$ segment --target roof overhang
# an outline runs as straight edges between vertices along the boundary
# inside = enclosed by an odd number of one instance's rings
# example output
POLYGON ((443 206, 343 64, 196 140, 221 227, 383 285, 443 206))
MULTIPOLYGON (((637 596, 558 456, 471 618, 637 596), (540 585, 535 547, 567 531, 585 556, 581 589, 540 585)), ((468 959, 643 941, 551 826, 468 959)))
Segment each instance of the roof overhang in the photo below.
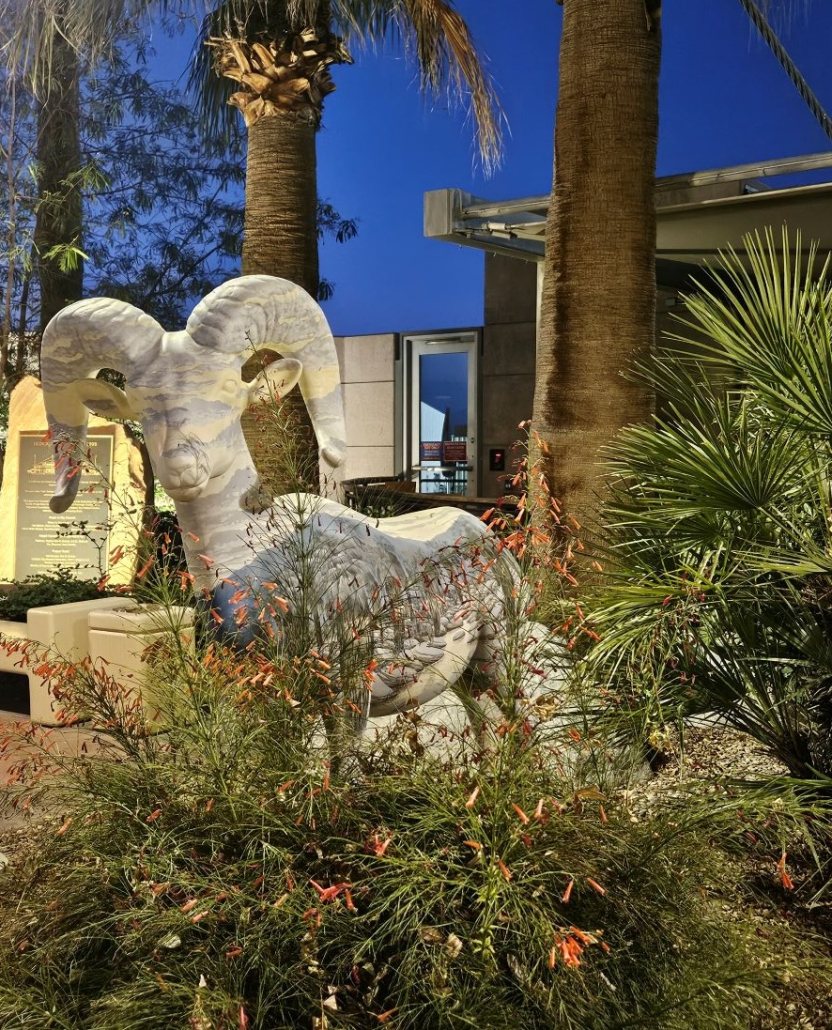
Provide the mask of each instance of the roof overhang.
POLYGON ((770 226, 776 229, 785 224, 793 236, 799 230, 805 246, 812 240, 819 240, 821 249, 828 251, 832 246, 832 182, 814 185, 786 188, 725 198, 671 206, 657 210, 657 256, 700 263, 713 257, 728 244, 742 252, 742 236, 770 226))
MULTIPOLYGON (((680 287, 699 266, 716 258, 719 251, 729 245, 741 252, 744 234, 786 224, 792 234, 800 230, 804 246, 817 239, 823 257, 832 250, 832 182, 775 187, 764 180, 789 174, 793 176, 832 166, 832 154, 826 153, 656 179, 657 227, 657 270, 660 283, 680 287)), ((541 261, 544 257, 546 220, 550 197, 540 196, 500 202, 485 201, 456 188, 425 193, 424 228, 426 236, 527 260, 541 261)))
POLYGON ((426 192, 424 200, 424 234, 428 237, 531 260, 542 260, 544 253, 544 236, 549 197, 536 197, 513 201, 495 202, 485 201, 459 189, 445 189, 426 192))

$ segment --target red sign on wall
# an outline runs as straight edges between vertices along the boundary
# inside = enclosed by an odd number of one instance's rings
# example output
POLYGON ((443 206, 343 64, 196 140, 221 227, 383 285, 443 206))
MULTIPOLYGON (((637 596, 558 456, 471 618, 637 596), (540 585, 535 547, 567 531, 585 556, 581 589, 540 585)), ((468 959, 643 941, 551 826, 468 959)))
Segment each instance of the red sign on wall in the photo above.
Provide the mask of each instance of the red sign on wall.
POLYGON ((467 460, 467 446, 465 441, 445 441, 442 446, 443 452, 443 461, 447 463, 450 462, 463 462, 467 460))
POLYGON ((420 444, 420 462, 431 461, 442 461, 443 453, 443 445, 441 441, 422 441, 420 444))

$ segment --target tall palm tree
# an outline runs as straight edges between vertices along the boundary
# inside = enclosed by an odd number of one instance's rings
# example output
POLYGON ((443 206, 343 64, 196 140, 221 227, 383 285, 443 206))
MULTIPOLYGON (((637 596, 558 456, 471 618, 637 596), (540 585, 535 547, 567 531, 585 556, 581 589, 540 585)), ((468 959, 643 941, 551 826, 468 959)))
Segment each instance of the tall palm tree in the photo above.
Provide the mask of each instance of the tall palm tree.
MULTIPOLYGON (((603 484, 599 451, 624 425, 649 420, 653 408, 649 391, 621 375, 653 343, 655 311, 655 214, 653 192, 658 124, 658 82, 661 48, 661 0, 556 0, 564 7, 552 199, 549 209, 533 423, 546 446, 539 459, 556 496, 580 518, 593 516, 603 484)), ((832 134, 832 123, 763 16, 770 9, 788 9, 794 0, 739 0, 752 25, 760 31, 825 132, 832 134)))
POLYGON ((329 67, 353 62, 341 35, 366 41, 396 34, 416 56, 424 89, 470 93, 482 160, 490 166, 498 153, 500 136, 494 98, 465 23, 448 0, 229 0, 206 20, 207 46, 196 53, 194 80, 200 93, 204 120, 216 124, 226 101, 241 111, 247 128, 248 145, 243 272, 277 274, 299 283, 315 296, 318 285, 316 229, 316 134, 321 122, 325 97, 334 89, 329 67), (235 93, 224 83, 211 72, 237 84, 235 93))
POLYGON ((559 0, 563 6, 552 201, 549 208, 533 420, 535 430, 546 446, 538 457, 554 494, 581 519, 593 510, 598 477, 598 451, 621 426, 649 418, 652 405, 650 392, 620 375, 635 357, 652 345, 655 315, 655 224, 654 185, 658 128, 658 81, 661 49, 660 0, 559 0))
MULTIPOLYGON (((396 34, 415 55, 424 89, 470 95, 482 161, 489 166, 496 159, 500 141, 499 120, 492 91, 465 22, 446 0, 229 0, 206 20, 205 35, 208 46, 197 51, 193 79, 200 94, 203 120, 209 125, 220 123, 226 100, 241 112, 247 128, 248 146, 242 269, 244 274, 273 274, 296 282, 316 297, 318 292, 316 135, 321 123, 324 99, 334 88, 329 67, 353 61, 340 35, 372 41, 396 34), (232 94, 228 80, 237 85, 232 94)), ((294 485, 315 486, 318 480, 316 454, 309 418, 298 398, 289 397, 290 434, 307 441, 292 448, 301 468, 275 473, 273 456, 286 450, 285 433, 272 435, 248 418, 244 423, 257 467, 268 488, 281 492, 294 485)))
MULTIPOLYGON (((279 273, 317 291, 315 132, 320 124, 323 99, 333 88, 327 67, 352 60, 335 31, 347 32, 364 39, 378 39, 395 32, 413 44, 424 87, 469 90, 484 161, 490 164, 499 148, 499 130, 490 90, 465 24, 447 0, 229 0, 209 17, 213 57, 203 58, 201 71, 216 70, 241 84, 230 101, 242 110, 249 132, 249 149, 244 270, 279 273)), ((38 240, 47 286, 43 317, 46 321, 81 289, 81 262, 72 275, 62 277, 44 256, 58 244, 80 240, 80 201, 76 194, 57 202, 79 164, 78 127, 79 54, 88 62, 112 43, 121 24, 138 14, 177 7, 173 0, 0 0, 3 62, 12 73, 22 74, 40 103, 39 155, 41 196, 56 203, 44 203, 38 240)), ((217 117, 219 93, 214 74, 206 74, 203 106, 209 121, 217 117)))
POLYGON ((42 65, 35 74, 34 91, 38 104, 37 151, 39 201, 34 239, 38 259, 41 305, 41 330, 64 305, 81 297, 83 282, 83 260, 80 256, 66 265, 51 253, 65 244, 81 247, 81 189, 69 185, 73 173, 78 173, 81 163, 80 128, 80 86, 76 54, 65 37, 57 32, 53 38, 48 80, 42 73, 42 65))
POLYGON ((80 69, 83 61, 92 61, 112 43, 119 25, 136 9, 146 8, 150 1, 107 0, 0 0, 0 24, 2 28, 2 59, 12 78, 20 77, 34 96, 38 106, 37 151, 39 207, 34 239, 41 293, 41 329, 66 304, 81 297, 83 282, 83 260, 80 254, 82 231, 82 199, 77 177, 81 162, 80 139, 80 69), (75 261, 66 262, 67 247, 75 248, 75 261))
POLYGON ((328 66, 352 60, 340 39, 331 32, 329 11, 315 11, 315 21, 303 26, 293 24, 283 3, 243 10, 224 6, 209 19, 212 34, 208 41, 212 69, 207 83, 217 83, 213 71, 240 85, 227 101, 241 112, 247 128, 246 198, 243 255, 243 273, 277 274, 300 284, 314 297, 318 290, 316 133, 320 123, 324 98, 333 88, 328 66))
MULTIPOLYGON (((332 88, 327 66, 351 60, 334 30, 351 32, 361 38, 378 39, 394 31, 413 40, 424 87, 470 89, 484 161, 489 164, 498 149, 499 131, 489 88, 464 22, 446 0, 230 0, 209 18, 216 69, 241 84, 232 102, 241 109, 250 130, 243 271, 277 274, 300 283, 314 295, 318 290, 315 133, 320 123, 323 99, 332 88)), ((9 36, 3 50, 8 68, 24 73, 40 104, 39 148, 41 211, 36 238, 43 297, 42 326, 65 304, 81 296, 84 267, 79 259, 73 269, 60 269, 51 255, 59 245, 81 245, 80 193, 66 188, 79 164, 78 111, 79 53, 88 61, 111 44, 122 21, 156 6, 151 0, 0 0, 0 21, 9 36)), ((207 89, 209 117, 217 112, 216 92, 207 89)), ((174 7, 174 0, 157 0, 159 9, 174 7)))

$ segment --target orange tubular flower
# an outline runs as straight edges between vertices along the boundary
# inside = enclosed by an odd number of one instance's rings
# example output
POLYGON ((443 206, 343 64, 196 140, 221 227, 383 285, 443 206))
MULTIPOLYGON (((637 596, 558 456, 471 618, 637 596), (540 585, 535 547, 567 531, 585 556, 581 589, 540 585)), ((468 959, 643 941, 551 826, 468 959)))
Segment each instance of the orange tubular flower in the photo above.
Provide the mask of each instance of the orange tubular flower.
POLYGON ((781 884, 785 890, 789 891, 794 890, 795 885, 793 881, 786 870, 786 864, 787 854, 784 852, 777 866, 777 869, 781 884))

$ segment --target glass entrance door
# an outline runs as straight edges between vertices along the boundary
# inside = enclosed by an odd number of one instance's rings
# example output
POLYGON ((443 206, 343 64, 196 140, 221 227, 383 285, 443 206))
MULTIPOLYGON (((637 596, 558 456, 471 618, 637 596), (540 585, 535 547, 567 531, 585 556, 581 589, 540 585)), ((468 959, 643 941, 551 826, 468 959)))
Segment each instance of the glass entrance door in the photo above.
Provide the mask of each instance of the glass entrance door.
POLYGON ((418 492, 474 497, 477 491, 476 380, 477 334, 471 333, 406 337, 410 353, 410 401, 409 434, 410 468, 418 492))

